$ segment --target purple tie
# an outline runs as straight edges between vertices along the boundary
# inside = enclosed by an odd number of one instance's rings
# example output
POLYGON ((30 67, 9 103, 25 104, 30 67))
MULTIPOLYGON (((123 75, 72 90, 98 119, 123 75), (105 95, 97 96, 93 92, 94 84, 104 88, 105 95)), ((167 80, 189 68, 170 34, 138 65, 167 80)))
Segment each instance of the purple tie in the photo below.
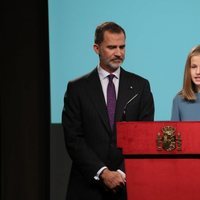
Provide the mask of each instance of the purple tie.
POLYGON ((114 121, 115 114, 116 100, 116 96, 115 87, 113 81, 113 77, 114 79, 115 75, 111 74, 109 76, 108 74, 109 84, 108 82, 107 93, 107 107, 110 123, 111 128, 113 129, 114 121))

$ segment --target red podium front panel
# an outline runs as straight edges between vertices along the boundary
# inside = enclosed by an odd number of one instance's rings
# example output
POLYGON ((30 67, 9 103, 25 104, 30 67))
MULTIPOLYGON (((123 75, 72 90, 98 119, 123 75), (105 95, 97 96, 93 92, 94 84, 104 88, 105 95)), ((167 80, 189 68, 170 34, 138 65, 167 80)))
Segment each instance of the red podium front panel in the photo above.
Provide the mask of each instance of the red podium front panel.
POLYGON ((125 159, 125 166, 127 178, 127 186, 128 200, 187 200, 200 200, 200 123, 198 122, 119 122, 117 125, 117 141, 118 147, 122 148, 125 159), (166 135, 174 136, 170 144, 166 138, 166 135), (171 146, 175 148, 170 149, 171 146))

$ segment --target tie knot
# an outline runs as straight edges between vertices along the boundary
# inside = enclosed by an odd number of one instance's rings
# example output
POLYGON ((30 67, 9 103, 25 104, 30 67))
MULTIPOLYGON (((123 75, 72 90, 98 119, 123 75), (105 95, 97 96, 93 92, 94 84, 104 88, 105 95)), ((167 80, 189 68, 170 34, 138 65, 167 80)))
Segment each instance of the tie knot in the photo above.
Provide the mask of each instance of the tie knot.
POLYGON ((110 74, 108 75, 109 81, 112 81, 115 76, 114 74, 110 74))

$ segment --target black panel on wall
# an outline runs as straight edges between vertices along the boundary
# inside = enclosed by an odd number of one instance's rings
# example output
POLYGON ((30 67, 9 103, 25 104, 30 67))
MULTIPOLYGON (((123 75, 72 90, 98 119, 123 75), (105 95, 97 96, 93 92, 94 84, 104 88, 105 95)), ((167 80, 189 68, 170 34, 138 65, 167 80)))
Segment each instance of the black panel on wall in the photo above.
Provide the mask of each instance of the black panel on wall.
POLYGON ((4 1, 2 4, 2 24, 3 31, 1 48, 3 51, 3 65, 1 65, 1 120, 1 200, 50 200, 49 192, 50 180, 49 176, 50 172, 50 157, 49 153, 50 135, 50 130, 49 75, 49 59, 48 36, 48 11, 47 0, 24 0, 20 1, 4 1))

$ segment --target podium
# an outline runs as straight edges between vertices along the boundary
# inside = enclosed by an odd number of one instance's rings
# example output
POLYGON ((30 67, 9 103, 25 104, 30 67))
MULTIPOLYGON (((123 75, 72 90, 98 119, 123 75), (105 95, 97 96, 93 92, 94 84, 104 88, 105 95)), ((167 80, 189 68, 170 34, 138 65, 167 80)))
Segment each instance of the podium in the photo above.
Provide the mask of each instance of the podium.
POLYGON ((128 200, 200 200, 200 122, 179 122, 161 121, 159 122, 117 122, 117 146, 122 149, 123 154, 125 158, 125 167, 127 179, 126 181, 128 200))

